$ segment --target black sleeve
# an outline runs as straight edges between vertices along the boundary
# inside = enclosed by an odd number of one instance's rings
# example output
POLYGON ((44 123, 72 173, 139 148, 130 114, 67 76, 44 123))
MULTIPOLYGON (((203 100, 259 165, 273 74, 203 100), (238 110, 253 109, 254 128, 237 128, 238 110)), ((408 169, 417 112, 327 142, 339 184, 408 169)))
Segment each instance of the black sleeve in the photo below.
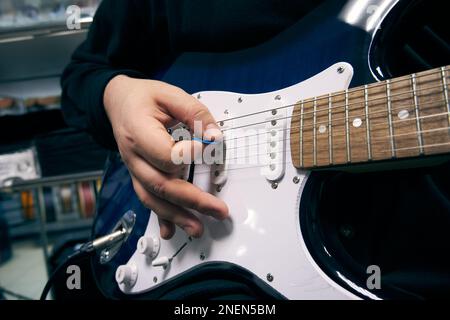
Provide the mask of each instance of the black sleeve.
POLYGON ((103 93, 106 86, 113 77, 119 74, 123 74, 138 78, 146 78, 152 68, 157 62, 156 53, 161 54, 162 49, 155 35, 164 36, 164 31, 158 30, 158 25, 165 25, 155 20, 155 16, 162 16, 153 14, 156 9, 156 5, 151 5, 151 1, 131 0, 103 0, 97 12, 86 39, 74 53, 70 63, 64 71, 61 79, 62 93, 62 108, 65 119, 68 125, 88 131, 102 145, 111 149, 117 149, 110 123, 103 106, 103 93))

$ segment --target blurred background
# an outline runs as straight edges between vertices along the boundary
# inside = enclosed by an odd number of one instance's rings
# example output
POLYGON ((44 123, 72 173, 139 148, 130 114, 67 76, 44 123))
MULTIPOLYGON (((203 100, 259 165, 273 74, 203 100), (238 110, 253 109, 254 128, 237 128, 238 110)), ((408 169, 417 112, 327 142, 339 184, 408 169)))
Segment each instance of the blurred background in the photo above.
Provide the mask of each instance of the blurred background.
MULTIPOLYGON (((60 108, 60 91, 59 78, 73 51, 84 39, 100 0, 0 0, 0 299, 38 298, 46 282, 48 273, 76 246, 89 237, 103 166, 107 153, 86 134, 69 128, 64 122, 60 108), (66 23, 68 15, 66 11, 69 5, 77 5, 80 9, 80 29, 69 29, 66 23)), ((52 293, 57 294, 58 287, 52 293)))

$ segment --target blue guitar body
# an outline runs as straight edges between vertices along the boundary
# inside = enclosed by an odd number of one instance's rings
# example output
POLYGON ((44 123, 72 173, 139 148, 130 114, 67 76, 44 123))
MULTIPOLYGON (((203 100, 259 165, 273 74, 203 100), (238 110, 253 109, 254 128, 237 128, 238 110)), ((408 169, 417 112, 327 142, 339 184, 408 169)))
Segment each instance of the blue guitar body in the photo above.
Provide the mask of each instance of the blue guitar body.
MULTIPOLYGON (((369 32, 345 21, 345 15, 349 1, 334 0, 324 3, 299 22, 267 42, 252 48, 228 53, 187 53, 182 55, 166 70, 154 77, 182 88, 190 93, 202 91, 225 91, 252 94, 275 91, 301 82, 342 61, 352 65, 354 72, 350 87, 376 82, 369 67, 369 51, 373 36, 373 29, 369 32)), ((114 252, 114 256, 101 263, 101 253, 92 258, 93 270, 99 286, 107 297, 116 298, 127 298, 158 297, 153 293, 144 293, 130 297, 123 293, 118 287, 114 279, 114 275, 118 266, 126 264, 135 251, 139 238, 144 234, 150 217, 149 210, 142 205, 135 193, 126 167, 116 155, 110 155, 98 204, 98 212, 93 230, 93 237, 105 235, 115 228, 126 212, 135 212, 131 222, 134 226, 126 241, 114 252)), ((224 265, 210 264, 199 268, 223 271, 224 265)), ((375 297, 360 290, 345 288, 360 297, 375 297)), ((313 172, 308 179, 308 183, 314 183, 315 175, 313 172)), ((261 287, 268 286, 264 283, 259 283, 261 287)), ((259 279, 252 279, 258 282, 264 282, 259 279)), ((253 278, 250 273, 246 278, 253 278)), ((164 286, 156 290, 164 290, 164 286)), ((282 297, 278 292, 275 296, 282 297)))

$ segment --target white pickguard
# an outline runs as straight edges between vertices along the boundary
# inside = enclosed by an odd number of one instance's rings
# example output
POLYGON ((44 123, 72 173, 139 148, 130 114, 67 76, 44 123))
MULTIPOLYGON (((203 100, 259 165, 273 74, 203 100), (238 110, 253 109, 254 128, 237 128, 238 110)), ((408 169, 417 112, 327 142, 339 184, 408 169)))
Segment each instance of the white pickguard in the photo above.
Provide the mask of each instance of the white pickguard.
MULTIPOLYGON (((151 263, 152 259, 136 251, 126 265, 132 266, 138 275, 133 286, 119 285, 123 292, 133 294, 147 291, 200 264, 215 261, 231 262, 248 270, 289 299, 343 299, 357 297, 336 284, 323 273, 315 263, 307 250, 300 230, 299 217, 300 197, 309 174, 292 167, 289 140, 284 147, 286 163, 284 175, 278 182, 278 188, 273 189, 270 182, 261 173, 260 167, 234 164, 228 166, 227 179, 219 193, 213 185, 208 167, 202 166, 195 169, 194 183, 204 190, 211 192, 226 202, 230 211, 231 221, 217 222, 208 217, 200 216, 206 227, 202 238, 192 240, 173 260, 168 268, 154 267, 151 263), (293 183, 294 176, 301 180, 298 184, 293 183), (267 279, 267 273, 274 277, 270 283, 267 279), (199 258, 202 253, 204 259, 199 258)), ((200 92, 200 99, 210 110, 216 119, 224 119, 224 113, 227 109, 231 117, 235 117, 285 105, 291 105, 303 99, 348 89, 353 73, 352 66, 346 63, 338 63, 306 81, 278 91, 268 93, 249 95, 227 92, 200 92)), ((178 228, 175 235, 171 240, 161 240, 158 257, 171 257, 175 252, 189 238, 178 228)), ((146 230, 146 236, 159 237, 159 228, 156 216, 152 214, 146 230)), ((263 122, 271 115, 269 111, 251 117, 252 122, 263 122)), ((233 121, 233 127, 248 124, 249 119, 244 117, 233 121)), ((287 109, 287 117, 291 116, 293 107, 287 109)), ((258 128, 265 128, 265 124, 261 124, 258 128)), ((285 135, 289 137, 289 129, 285 135)), ((290 120, 286 122, 289 128, 290 120)))

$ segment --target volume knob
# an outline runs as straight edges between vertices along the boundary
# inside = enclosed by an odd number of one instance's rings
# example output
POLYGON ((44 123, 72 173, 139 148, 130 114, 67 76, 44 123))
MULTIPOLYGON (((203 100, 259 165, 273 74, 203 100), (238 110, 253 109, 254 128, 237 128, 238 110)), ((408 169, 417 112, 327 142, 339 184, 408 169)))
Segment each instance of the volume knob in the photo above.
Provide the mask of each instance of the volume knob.
POLYGON ((117 268, 115 276, 116 280, 119 285, 123 285, 127 287, 133 287, 136 282, 137 278, 137 267, 133 264, 129 264, 131 265, 122 265, 117 268))
POLYGON ((137 244, 137 251, 140 253, 150 257, 153 259, 154 258, 158 255, 160 248, 160 243, 159 238, 155 237, 148 236, 144 236, 139 239, 139 240, 137 244))

